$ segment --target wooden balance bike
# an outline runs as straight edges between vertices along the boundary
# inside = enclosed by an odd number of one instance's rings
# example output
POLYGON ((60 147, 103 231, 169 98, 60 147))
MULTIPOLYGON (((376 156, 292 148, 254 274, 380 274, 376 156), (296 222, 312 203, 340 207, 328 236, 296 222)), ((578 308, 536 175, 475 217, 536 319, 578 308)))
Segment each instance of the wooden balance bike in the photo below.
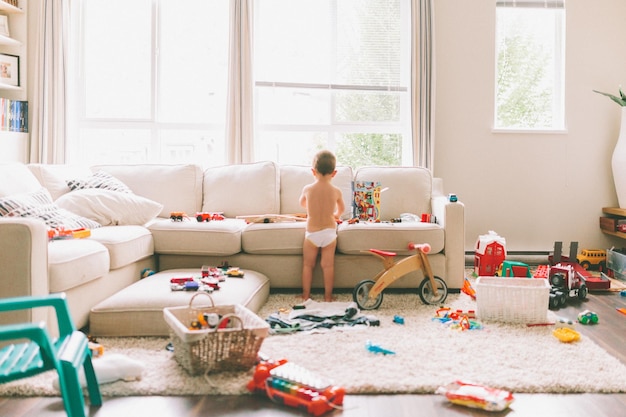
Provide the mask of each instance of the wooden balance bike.
POLYGON ((366 251, 381 259, 385 269, 378 274, 373 280, 363 280, 353 289, 353 299, 361 310, 377 309, 382 302, 384 289, 403 276, 414 271, 421 270, 424 277, 419 286, 418 293, 423 303, 430 305, 439 305, 445 301, 448 291, 446 283, 440 278, 433 275, 431 267, 426 255, 431 249, 430 244, 416 244, 410 243, 408 246, 410 250, 416 250, 415 254, 394 263, 396 253, 373 249, 366 251))

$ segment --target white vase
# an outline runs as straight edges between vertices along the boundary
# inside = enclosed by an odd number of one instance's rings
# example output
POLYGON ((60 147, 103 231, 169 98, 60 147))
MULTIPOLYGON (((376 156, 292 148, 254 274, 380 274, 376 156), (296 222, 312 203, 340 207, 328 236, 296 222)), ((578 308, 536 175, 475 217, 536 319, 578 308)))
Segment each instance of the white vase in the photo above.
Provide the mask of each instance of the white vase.
POLYGON ((622 107, 622 113, 620 130, 616 145, 615 146, 612 157, 612 167, 614 183, 618 200, 618 204, 620 208, 626 208, 626 107, 622 107))

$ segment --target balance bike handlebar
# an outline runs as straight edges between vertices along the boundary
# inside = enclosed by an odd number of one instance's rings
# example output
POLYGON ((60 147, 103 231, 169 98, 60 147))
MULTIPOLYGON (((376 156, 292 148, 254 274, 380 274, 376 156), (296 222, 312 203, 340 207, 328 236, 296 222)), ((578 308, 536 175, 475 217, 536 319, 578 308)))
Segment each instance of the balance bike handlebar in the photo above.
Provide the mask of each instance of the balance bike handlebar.
POLYGON ((427 243, 420 244, 416 244, 411 242, 408 246, 409 250, 419 250, 423 252, 425 254, 429 253, 431 249, 431 246, 427 243))

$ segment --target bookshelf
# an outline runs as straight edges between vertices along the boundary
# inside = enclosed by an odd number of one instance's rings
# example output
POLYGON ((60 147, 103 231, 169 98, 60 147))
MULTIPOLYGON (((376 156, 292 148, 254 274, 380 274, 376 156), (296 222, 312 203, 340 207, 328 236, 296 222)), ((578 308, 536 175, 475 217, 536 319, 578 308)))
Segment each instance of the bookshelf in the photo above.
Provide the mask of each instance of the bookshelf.
POLYGON ((14 78, 8 79, 9 82, 2 82, 2 76, 0 76, 0 103, 10 106, 0 109, 0 119, 2 123, 0 127, 0 162, 28 162, 29 143, 28 122, 23 120, 21 129, 17 129, 7 121, 6 115, 15 107, 12 103, 25 103, 27 99, 26 69, 27 47, 27 0, 21 0, 14 2, 0 0, 0 15, 5 16, 8 23, 8 34, 0 33, 0 54, 4 54, 9 57, 17 57, 13 64, 18 64, 17 76, 13 75, 14 78))

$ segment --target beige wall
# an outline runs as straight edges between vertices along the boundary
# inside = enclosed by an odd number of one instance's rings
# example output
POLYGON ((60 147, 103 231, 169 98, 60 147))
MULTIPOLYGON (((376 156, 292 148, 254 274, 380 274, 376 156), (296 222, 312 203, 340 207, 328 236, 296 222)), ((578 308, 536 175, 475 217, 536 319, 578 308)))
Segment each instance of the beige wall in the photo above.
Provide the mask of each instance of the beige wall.
POLYGON ((552 249, 554 240, 563 240, 566 251, 569 241, 578 241, 581 248, 626 247, 626 241, 606 236, 599 231, 598 220, 603 206, 618 206, 610 166, 611 155, 619 131, 621 108, 609 99, 592 92, 594 88, 616 94, 619 85, 626 87, 626 50, 623 23, 626 19, 626 1, 621 0, 566 0, 566 134, 492 133, 494 103, 494 37, 495 1, 435 0, 436 82, 435 175, 443 178, 446 192, 455 192, 466 205, 466 250, 473 251, 477 236, 493 229, 507 239, 507 249, 511 251, 547 251, 552 249))

